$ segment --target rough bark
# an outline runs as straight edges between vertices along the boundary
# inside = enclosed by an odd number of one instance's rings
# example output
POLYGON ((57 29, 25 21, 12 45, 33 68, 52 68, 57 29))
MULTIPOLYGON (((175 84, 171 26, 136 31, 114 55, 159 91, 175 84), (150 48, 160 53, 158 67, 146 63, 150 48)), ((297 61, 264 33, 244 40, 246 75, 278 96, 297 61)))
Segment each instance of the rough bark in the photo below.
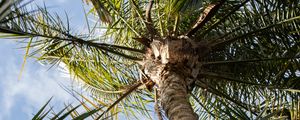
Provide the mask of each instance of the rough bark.
POLYGON ((197 120, 198 118, 197 114, 194 112, 192 107, 189 101, 189 97, 188 93, 192 90, 193 83, 198 76, 201 66, 198 61, 198 58, 209 52, 209 47, 206 43, 202 42, 195 42, 187 36, 180 36, 178 37, 172 37, 161 39, 156 39, 151 42, 144 59, 141 63, 141 68, 149 80, 153 81, 159 90, 159 98, 161 106, 165 113, 167 117, 171 120, 197 120))
POLYGON ((161 105, 167 116, 170 120, 197 120, 198 118, 197 114, 195 113, 194 112, 192 107, 190 103, 189 102, 188 98, 187 84, 183 78, 179 75, 174 72, 170 71, 167 72, 166 72, 162 75, 162 79, 160 81, 160 87, 159 85, 160 91, 160 99, 161 105))

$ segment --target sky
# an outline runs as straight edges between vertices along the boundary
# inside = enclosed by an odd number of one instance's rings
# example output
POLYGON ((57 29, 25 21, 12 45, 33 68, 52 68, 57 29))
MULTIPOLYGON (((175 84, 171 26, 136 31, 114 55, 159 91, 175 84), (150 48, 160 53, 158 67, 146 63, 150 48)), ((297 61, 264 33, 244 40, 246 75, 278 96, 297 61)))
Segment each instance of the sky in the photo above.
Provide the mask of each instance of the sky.
MULTIPOLYGON (((65 77, 64 73, 56 67, 50 68, 50 66, 44 66, 40 64, 40 63, 33 59, 28 59, 23 72, 20 81, 18 78, 21 68, 25 51, 24 49, 19 48, 25 45, 18 44, 15 40, 11 39, 0 39, 1 43, 0 44, 0 104, 1 107, 0 112, 0 120, 26 120, 31 119, 36 112, 52 97, 53 98, 50 104, 56 109, 57 109, 65 103, 75 103, 74 98, 61 88, 58 84, 63 84, 69 87, 73 82, 67 77, 65 77)), ((83 9, 82 4, 82 0, 35 0, 34 2, 41 5, 44 1, 47 6, 51 6, 51 11, 54 11, 61 15, 67 13, 70 19, 70 23, 74 30, 84 30, 85 26, 83 9)))

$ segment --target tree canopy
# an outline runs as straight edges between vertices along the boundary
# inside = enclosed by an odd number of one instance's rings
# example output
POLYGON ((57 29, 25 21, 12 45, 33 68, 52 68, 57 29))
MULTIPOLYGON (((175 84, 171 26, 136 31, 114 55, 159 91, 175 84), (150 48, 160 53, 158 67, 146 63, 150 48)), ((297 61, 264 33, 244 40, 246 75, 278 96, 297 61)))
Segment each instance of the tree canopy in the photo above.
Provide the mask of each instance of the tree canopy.
MULTIPOLYGON (((103 115, 116 117, 115 114, 122 112, 123 114, 136 119, 141 116, 152 118, 150 111, 153 111, 152 105, 165 117, 160 105, 156 105, 159 98, 156 92, 158 82, 146 80, 148 75, 145 71, 146 59, 153 54, 157 58, 156 54, 161 48, 154 48, 155 40, 165 43, 169 40, 185 39, 186 45, 191 47, 196 46, 197 50, 192 54, 198 56, 197 65, 189 74, 197 74, 194 81, 188 87, 190 102, 199 119, 265 119, 288 115, 290 119, 299 119, 300 104, 299 100, 300 80, 300 0, 294 0, 85 0, 85 4, 90 5, 90 10, 85 14, 92 17, 96 22, 87 21, 89 28, 87 33, 80 34, 70 28, 68 16, 64 19, 57 15, 48 12, 48 8, 38 6, 34 9, 28 9, 28 4, 20 1, 12 2, 5 0, 0 1, 0 38, 17 38, 26 43, 26 57, 32 57, 49 64, 64 64, 73 76, 78 80, 83 81, 85 88, 90 94, 93 102, 87 102, 94 105, 95 110, 88 113, 95 119, 104 119, 103 115), (97 111, 101 114, 92 114, 97 111), (100 108, 105 109, 101 112, 100 108)), ((182 60, 184 64, 185 57, 190 54, 178 54, 176 60, 182 60)), ((183 74, 187 72, 184 68, 177 70, 183 74)), ((189 51, 186 47, 181 51, 189 51)))

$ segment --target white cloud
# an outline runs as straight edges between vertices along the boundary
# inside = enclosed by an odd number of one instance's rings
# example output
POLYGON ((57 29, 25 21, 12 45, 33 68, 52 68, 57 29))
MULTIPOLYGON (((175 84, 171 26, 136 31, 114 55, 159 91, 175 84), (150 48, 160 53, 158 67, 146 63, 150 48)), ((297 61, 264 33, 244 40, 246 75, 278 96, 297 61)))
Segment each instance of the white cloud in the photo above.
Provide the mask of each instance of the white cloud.
MULTIPOLYGON (((22 54, 25 53, 24 49, 18 51, 11 48, 16 48, 16 43, 11 41, 1 39, 0 50, 2 52, 0 56, 0 107, 1 105, 0 114, 0 120, 6 120, 12 117, 12 116, 16 116, 16 112, 22 112, 27 114, 27 118, 21 118, 17 120, 30 119, 33 113, 37 112, 40 107, 45 104, 48 99, 52 96, 54 97, 51 103, 55 106, 62 105, 63 102, 72 102, 73 98, 58 86, 57 82, 68 83, 69 78, 61 77, 58 72, 53 70, 47 71, 48 67, 42 67, 39 65, 30 63, 26 64, 25 70, 20 81, 17 80, 20 71, 23 58, 22 54), (15 108, 20 110, 14 110, 15 108)), ((56 8, 54 11, 63 16, 65 15, 64 10, 66 10, 71 20, 71 26, 78 26, 80 30, 83 26, 84 15, 82 9, 81 1, 67 0, 38 0, 34 3, 41 5, 45 2, 47 6, 55 6, 56 8)))
MULTIPOLYGON (((48 71, 48 67, 43 67, 40 65, 29 62, 26 66, 25 70, 23 73, 21 80, 18 80, 18 76, 20 71, 22 59, 21 55, 17 56, 14 54, 10 55, 4 55, 6 60, 0 60, 1 64, 0 65, 0 96, 1 94, 0 102, 0 106, 2 106, 0 112, 0 119, 7 119, 15 117, 16 112, 21 112, 25 113, 27 118, 21 118, 24 119, 28 119, 32 118, 33 114, 53 96, 52 104, 57 107, 58 106, 62 106, 64 102, 68 103, 75 99, 70 95, 59 86, 57 83, 70 84, 69 78, 61 77, 59 72, 53 69, 48 71), (17 111, 13 110, 13 108, 20 109, 17 111)), ((4 58, 0 56, 0 59, 4 59, 4 58)), ((10 54, 10 52, 6 53, 10 54)), ((15 50, 12 51, 16 52, 15 50)), ((1 49, 1 44, 0 49, 1 49)))
POLYGON ((69 0, 55 0, 57 4, 58 3, 65 3, 69 0))

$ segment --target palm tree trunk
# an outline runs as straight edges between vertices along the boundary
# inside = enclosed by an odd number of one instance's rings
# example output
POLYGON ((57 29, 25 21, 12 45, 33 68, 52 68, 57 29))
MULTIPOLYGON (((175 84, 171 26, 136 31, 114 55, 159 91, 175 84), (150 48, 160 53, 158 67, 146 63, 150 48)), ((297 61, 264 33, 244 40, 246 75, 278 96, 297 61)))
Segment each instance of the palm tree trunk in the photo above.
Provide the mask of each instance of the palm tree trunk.
POLYGON ((184 79, 179 75, 174 72, 170 71, 169 72, 165 72, 162 76, 162 78, 159 85, 160 91, 160 97, 162 108, 165 112, 167 116, 170 120, 197 120, 198 118, 197 114, 195 114, 191 105, 189 102, 188 97, 187 85, 184 79))

